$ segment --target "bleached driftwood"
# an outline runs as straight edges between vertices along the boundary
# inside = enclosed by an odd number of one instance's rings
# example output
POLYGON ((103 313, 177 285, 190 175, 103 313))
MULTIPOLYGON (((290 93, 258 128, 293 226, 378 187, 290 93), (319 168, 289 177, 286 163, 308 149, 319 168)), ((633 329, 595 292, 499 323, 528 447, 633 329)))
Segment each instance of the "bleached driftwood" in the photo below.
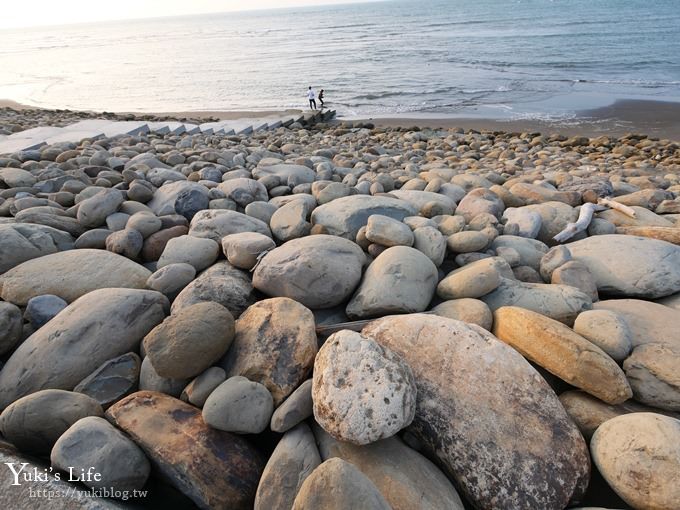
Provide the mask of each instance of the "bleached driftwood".
POLYGON ((598 200, 598 204, 618 211, 630 217, 635 218, 636 214, 635 210, 623 204, 609 199, 605 197, 598 200))
POLYGON ((599 199, 597 204, 587 203, 581 207, 578 219, 575 223, 569 223, 561 232, 556 235, 553 239, 559 242, 564 242, 579 233, 586 230, 592 221, 593 216, 596 211, 601 211, 610 208, 618 211, 630 217, 635 218, 636 214, 635 210, 625 205, 605 197, 599 199))
POLYGON ((581 206, 579 216, 575 223, 569 223, 561 232, 556 235, 553 239, 559 242, 563 242, 571 238, 578 233, 587 229, 591 222, 595 211, 604 209, 604 207, 593 203, 587 203, 581 206))

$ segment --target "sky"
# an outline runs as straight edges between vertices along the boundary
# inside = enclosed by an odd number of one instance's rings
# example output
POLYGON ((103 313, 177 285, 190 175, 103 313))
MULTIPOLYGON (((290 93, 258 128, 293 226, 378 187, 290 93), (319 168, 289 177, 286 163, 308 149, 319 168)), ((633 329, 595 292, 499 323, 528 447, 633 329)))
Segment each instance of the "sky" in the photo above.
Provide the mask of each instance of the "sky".
POLYGON ((110 2, 102 2, 90 0, 0 0, 0 29, 50 25, 58 25, 74 23, 112 20, 156 17, 247 10, 347 3, 360 3, 368 0, 164 0, 117 0, 110 2))

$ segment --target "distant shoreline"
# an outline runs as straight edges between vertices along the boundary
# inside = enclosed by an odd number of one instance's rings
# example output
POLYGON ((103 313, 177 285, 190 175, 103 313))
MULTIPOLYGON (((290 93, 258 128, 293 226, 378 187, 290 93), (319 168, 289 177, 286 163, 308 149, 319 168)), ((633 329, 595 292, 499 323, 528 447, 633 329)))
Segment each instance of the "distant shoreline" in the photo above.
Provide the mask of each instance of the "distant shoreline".
MULTIPOLYGON (((661 139, 680 140, 680 103, 664 101, 631 99, 621 99, 608 106, 587 110, 579 110, 574 118, 555 120, 471 117, 441 114, 432 114, 418 113, 372 116, 349 117, 345 118, 341 115, 338 121, 347 120, 369 122, 382 127, 454 128, 495 131, 557 133, 569 136, 578 135, 592 137, 603 136, 622 136, 628 133, 638 133, 661 139)), ((230 120, 242 118, 261 118, 284 112, 301 112, 294 109, 258 111, 251 110, 229 111, 214 110, 159 112, 115 112, 120 114, 150 115, 174 117, 189 117, 199 119, 217 118, 221 120, 230 120)), ((21 104, 11 100, 0 99, 0 108, 8 107, 18 110, 32 109, 36 110, 41 108, 21 104)))

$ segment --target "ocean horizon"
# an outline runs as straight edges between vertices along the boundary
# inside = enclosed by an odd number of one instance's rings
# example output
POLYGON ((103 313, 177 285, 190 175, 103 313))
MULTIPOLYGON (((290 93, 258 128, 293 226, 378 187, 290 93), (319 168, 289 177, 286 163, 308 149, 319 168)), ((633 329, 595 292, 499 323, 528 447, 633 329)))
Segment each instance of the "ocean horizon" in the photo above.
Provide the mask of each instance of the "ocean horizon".
POLYGON ((0 97, 37 107, 139 112, 273 110, 306 107, 306 86, 324 89, 328 105, 344 117, 389 116, 469 116, 520 119, 568 119, 583 110, 605 106, 617 99, 680 101, 680 13, 672 0, 654 2, 515 0, 406 1, 390 0, 370 3, 296 8, 5 30, 0 55, 0 97))

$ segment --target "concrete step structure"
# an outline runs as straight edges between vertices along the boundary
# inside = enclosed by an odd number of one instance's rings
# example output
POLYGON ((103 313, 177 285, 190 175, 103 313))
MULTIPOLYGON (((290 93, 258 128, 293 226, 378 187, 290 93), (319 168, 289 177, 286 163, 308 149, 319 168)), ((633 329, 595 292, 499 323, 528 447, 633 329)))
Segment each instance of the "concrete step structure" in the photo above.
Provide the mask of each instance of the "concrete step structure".
POLYGON ((288 112, 256 118, 245 118, 205 123, 199 125, 172 121, 167 122, 113 121, 105 119, 88 119, 63 127, 42 126, 11 134, 0 136, 0 154, 9 154, 20 151, 38 149, 43 146, 61 143, 79 143, 84 139, 95 140, 105 137, 126 136, 136 136, 150 133, 179 135, 183 134, 228 135, 244 135, 265 130, 273 130, 283 126, 287 127, 296 122, 311 124, 333 118, 336 112, 332 110, 323 111, 306 111, 299 114, 288 112))

